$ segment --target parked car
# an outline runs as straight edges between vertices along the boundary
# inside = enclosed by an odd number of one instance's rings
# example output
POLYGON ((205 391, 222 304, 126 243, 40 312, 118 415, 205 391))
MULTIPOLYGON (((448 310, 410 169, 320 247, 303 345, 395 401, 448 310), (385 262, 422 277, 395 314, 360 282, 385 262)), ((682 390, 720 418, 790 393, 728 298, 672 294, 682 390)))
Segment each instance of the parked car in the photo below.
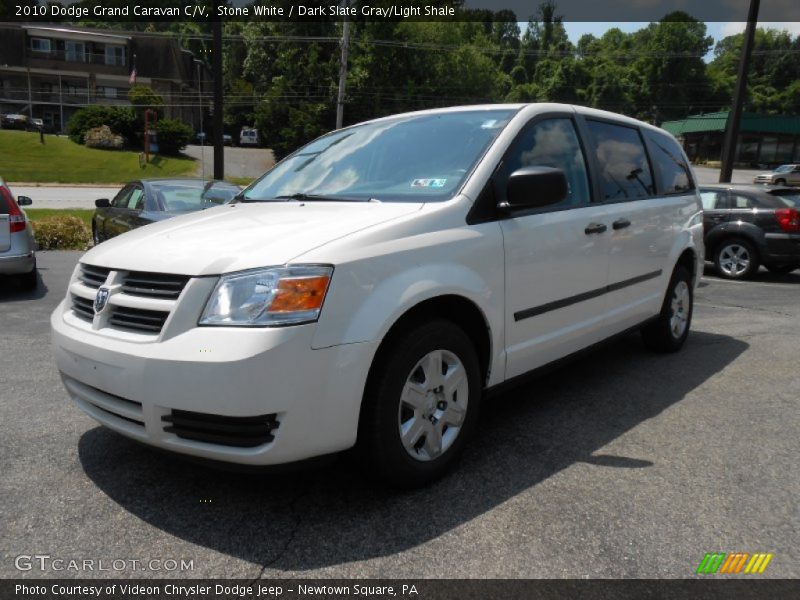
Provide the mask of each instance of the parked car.
POLYGON ((774 171, 757 175, 754 179, 754 183, 759 184, 788 185, 800 185, 800 165, 796 164, 788 164, 777 167, 774 171))
POLYGON ((789 273, 800 266, 800 214, 797 209, 800 198, 800 190, 787 187, 740 184, 715 184, 701 186, 700 190, 704 211, 704 234, 707 258, 713 262, 720 276, 730 279, 744 279, 756 273, 760 265, 764 265, 770 272, 781 274, 789 273))
POLYGON ((233 142, 232 136, 228 134, 223 134, 223 144, 226 145, 231 146, 233 142))
POLYGON ((146 227, 93 249, 83 256, 51 321, 56 362, 68 392, 81 409, 104 425, 147 444, 185 454, 234 463, 265 465, 292 462, 355 447, 368 469, 397 486, 419 485, 439 477, 451 466, 478 423, 483 394, 519 380, 531 371, 632 328, 640 328, 647 347, 668 353, 681 349, 690 329, 694 292, 703 263, 702 210, 685 154, 672 136, 643 122, 604 111, 558 104, 468 106, 397 115, 330 132, 291 154, 225 206, 146 227))
POLYGON ((96 208, 92 220, 92 237, 95 245, 123 233, 145 225, 179 215, 208 208, 229 202, 233 197, 241 191, 240 187, 224 181, 214 181, 192 178, 175 178, 171 179, 149 179, 133 181, 124 186, 112 200, 100 199, 95 202, 96 208))
POLYGON ((27 129, 29 120, 28 116, 20 114, 6 114, 2 116, 2 120, 0 123, 4 129, 14 129, 23 130, 27 129))
POLYGON ((20 207, 32 205, 32 201, 29 197, 21 196, 16 200, 4 180, 0 177, 0 276, 16 276, 24 289, 33 289, 37 287, 38 279, 35 250, 36 246, 31 227, 24 212, 20 207))
POLYGON ((208 138, 206 133, 204 132, 197 132, 196 135, 196 141, 201 144, 204 144, 208 142, 208 138))
POLYGON ((45 130, 45 128, 43 119, 37 118, 30 118, 28 124, 28 129, 35 131, 45 130))
POLYGON ((241 146, 258 146, 260 143, 260 139, 258 131, 259 130, 255 128, 245 127, 240 130, 240 138, 239 142, 241 146))

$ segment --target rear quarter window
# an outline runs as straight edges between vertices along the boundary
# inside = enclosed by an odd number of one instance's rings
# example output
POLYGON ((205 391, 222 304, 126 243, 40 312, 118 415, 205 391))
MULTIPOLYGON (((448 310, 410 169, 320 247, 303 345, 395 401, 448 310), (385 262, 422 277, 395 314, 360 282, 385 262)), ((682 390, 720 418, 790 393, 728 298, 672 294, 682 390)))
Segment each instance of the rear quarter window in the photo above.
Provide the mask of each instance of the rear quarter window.
POLYGON ((654 195, 654 189, 651 169, 643 141, 638 130, 633 127, 592 120, 586 120, 591 134, 591 146, 600 170, 600 178, 602 195, 601 201, 629 201, 649 198, 654 195))
POLYGON ((649 143, 652 158, 656 167, 656 174, 659 184, 660 192, 664 194, 683 194, 693 191, 695 187, 690 168, 685 160, 683 152, 679 144, 673 137, 645 129, 644 134, 649 143))

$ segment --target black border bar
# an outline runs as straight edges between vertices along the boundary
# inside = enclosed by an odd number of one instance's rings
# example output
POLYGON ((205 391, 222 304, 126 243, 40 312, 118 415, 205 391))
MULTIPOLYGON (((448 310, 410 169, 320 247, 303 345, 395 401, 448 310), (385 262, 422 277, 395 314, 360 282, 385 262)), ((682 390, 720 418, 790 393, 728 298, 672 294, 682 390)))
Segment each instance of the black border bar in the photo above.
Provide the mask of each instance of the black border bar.
POLYGON ((662 270, 657 270, 612 284, 593 290, 538 306, 522 310, 514 313, 514 320, 519 321, 559 309, 591 299, 658 277, 662 274, 662 270))

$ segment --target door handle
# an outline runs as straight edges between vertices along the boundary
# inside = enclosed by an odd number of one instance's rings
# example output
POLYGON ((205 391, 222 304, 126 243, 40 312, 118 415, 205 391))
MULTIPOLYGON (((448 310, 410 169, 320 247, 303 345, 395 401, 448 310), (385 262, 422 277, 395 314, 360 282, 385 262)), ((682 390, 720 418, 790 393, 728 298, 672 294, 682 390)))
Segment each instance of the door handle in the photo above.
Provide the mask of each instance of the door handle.
POLYGON ((597 234, 603 233, 607 230, 607 226, 601 223, 590 223, 584 230, 586 235, 597 234))
POLYGON ((620 230, 628 227, 632 224, 627 218, 621 218, 613 222, 612 226, 614 230, 620 230))

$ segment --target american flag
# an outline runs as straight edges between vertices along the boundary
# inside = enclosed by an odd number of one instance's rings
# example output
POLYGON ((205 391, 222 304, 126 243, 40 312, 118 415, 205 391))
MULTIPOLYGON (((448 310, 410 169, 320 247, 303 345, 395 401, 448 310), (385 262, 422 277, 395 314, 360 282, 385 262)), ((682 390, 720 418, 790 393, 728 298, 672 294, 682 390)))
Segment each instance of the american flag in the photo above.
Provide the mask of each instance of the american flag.
POLYGON ((135 84, 136 80, 136 67, 134 66, 131 72, 129 79, 129 85, 131 85, 135 84))

